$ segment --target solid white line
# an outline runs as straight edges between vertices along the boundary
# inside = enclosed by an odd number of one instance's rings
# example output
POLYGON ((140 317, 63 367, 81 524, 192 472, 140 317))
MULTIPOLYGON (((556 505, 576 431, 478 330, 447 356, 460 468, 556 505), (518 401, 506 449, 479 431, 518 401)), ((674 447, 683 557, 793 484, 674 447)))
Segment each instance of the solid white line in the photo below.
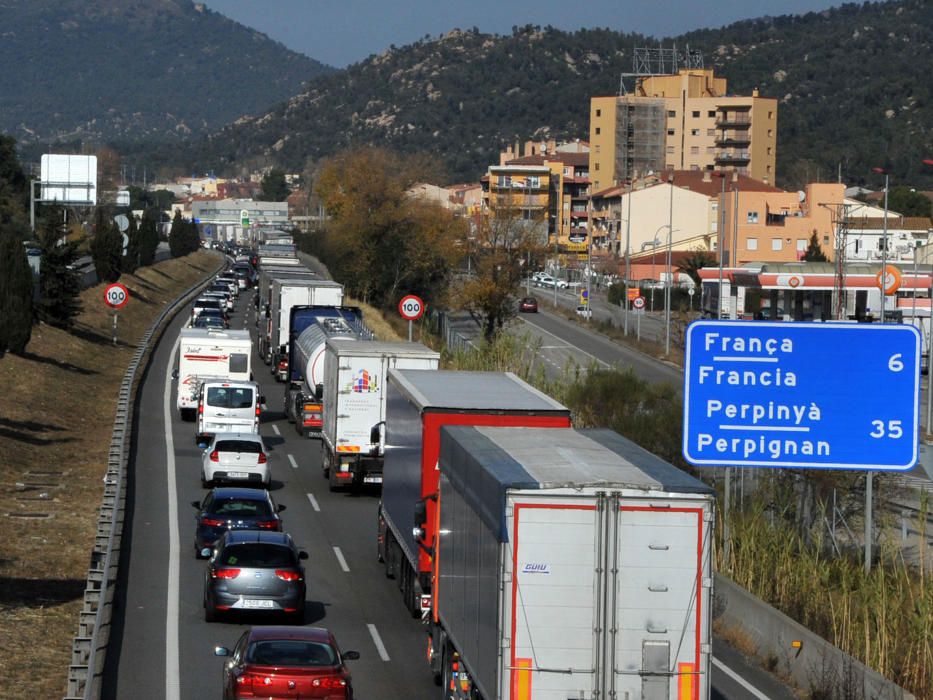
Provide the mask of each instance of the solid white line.
POLYGON ((348 565, 341 550, 338 546, 334 546, 333 549, 336 557, 341 568, 345 573, 349 573, 350 570, 348 565))
POLYGON ((166 457, 166 467, 168 506, 167 512, 169 543, 166 610, 165 643, 165 700, 180 700, 179 615, 180 542, 178 524, 176 470, 172 426, 172 416, 171 397, 172 383, 171 370, 174 365, 174 358, 180 342, 179 338, 174 346, 166 372, 163 402, 166 457))
POLYGON ((784 432, 809 432, 811 427, 772 426, 752 426, 730 425, 719 425, 720 429, 724 430, 747 431, 761 431, 784 432))
POLYGON ((381 659, 386 662, 390 661, 390 657, 374 624, 368 623, 367 627, 381 659))
POLYGON ((718 659, 712 656, 712 663, 733 680, 754 696, 758 700, 769 700, 768 696, 763 693, 753 686, 718 659))
POLYGON ((279 435, 280 437, 281 433, 277 425, 273 423, 272 428, 273 430, 278 437, 279 435))
MULTIPOLYGON (((565 345, 566 348, 571 348, 580 353, 587 356, 604 367, 609 368, 610 364, 600 359, 588 352, 575 346, 565 345)), ((559 341, 563 341, 563 339, 553 333, 522 318, 522 321, 534 327, 539 333, 546 334, 559 341)))
POLYGON ((321 511, 320 507, 314 495, 308 492, 307 496, 314 511, 319 512, 321 511))
POLYGON ((288 453, 287 457, 292 467, 292 468, 297 469, 298 465, 293 455, 289 454, 288 453))

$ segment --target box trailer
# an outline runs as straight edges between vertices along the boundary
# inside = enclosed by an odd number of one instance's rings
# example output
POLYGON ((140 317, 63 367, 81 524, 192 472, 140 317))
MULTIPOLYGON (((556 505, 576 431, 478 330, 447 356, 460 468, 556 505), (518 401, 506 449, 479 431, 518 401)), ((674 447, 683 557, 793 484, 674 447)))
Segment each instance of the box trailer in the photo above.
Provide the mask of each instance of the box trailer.
POLYGON ((177 380, 176 405, 183 420, 193 420, 197 408, 201 382, 207 378, 247 381, 251 379, 252 340, 246 330, 220 330, 196 328, 184 328, 180 330, 177 364, 173 375, 177 380))
POLYGON ((267 332, 264 339, 264 359, 268 358, 273 373, 279 381, 286 381, 287 349, 291 309, 296 306, 327 306, 338 307, 342 305, 343 297, 343 286, 336 282, 320 279, 302 279, 274 276, 271 285, 271 302, 267 312, 267 332))
POLYGON ((435 565, 436 589, 429 632, 430 660, 445 688, 444 697, 456 700, 554 700, 612 698, 635 700, 706 700, 710 695, 713 491, 703 483, 609 430, 592 431, 446 426, 441 430, 438 545, 435 565))
POLYGON ((431 604, 433 551, 436 541, 434 516, 438 479, 439 432, 442 425, 521 426, 569 428, 571 424, 569 409, 510 373, 407 370, 389 370, 387 386, 386 451, 383 473, 383 488, 377 523, 377 551, 386 568, 386 575, 396 579, 406 606, 413 616, 419 616, 431 604), (426 507, 426 524, 416 537, 411 524, 419 503, 426 507))
POLYGON ((323 395, 322 467, 331 490, 346 486, 358 486, 362 484, 381 484, 383 479, 384 433, 380 428, 386 421, 386 379, 389 369, 436 370, 441 355, 420 343, 402 342, 357 341, 330 337, 326 342, 323 357, 323 395))
POLYGON ((263 324, 267 323, 267 312, 271 305, 272 281, 275 277, 289 277, 301 279, 320 279, 312 271, 303 265, 291 266, 283 266, 272 263, 260 267, 257 276, 257 281, 254 299, 254 305, 257 311, 256 320, 256 327, 260 329, 259 337, 262 337, 264 330, 263 324))

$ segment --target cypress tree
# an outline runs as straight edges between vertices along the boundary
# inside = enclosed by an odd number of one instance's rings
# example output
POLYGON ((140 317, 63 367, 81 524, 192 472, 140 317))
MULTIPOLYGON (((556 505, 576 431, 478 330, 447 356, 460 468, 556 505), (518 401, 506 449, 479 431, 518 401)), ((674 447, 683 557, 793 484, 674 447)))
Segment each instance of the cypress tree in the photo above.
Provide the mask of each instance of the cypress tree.
POLYGON ((130 212, 128 216, 129 220, 129 227, 126 233, 128 238, 128 242, 126 252, 122 257, 121 266, 123 272, 129 274, 133 273, 139 267, 140 253, 140 231, 134 215, 130 212))
POLYGON ((21 235, 16 228, 5 226, 0 228, 0 320, 0 357, 8 351, 18 354, 23 353, 30 339, 33 320, 33 276, 27 258, 21 235))
POLYGON ((186 245, 187 226, 185 225, 185 221, 182 217, 180 211, 177 210, 173 218, 169 235, 169 244, 172 257, 180 257, 188 253, 186 245))
POLYGON ((95 233, 90 245, 90 253, 93 259, 98 279, 102 282, 115 282, 120 278, 122 251, 122 235, 109 213, 101 209, 98 213, 95 233))
POLYGON ((139 229, 139 266, 147 266, 153 264, 157 247, 159 243, 159 238, 155 216, 151 209, 146 209, 139 229))
POLYGON ((74 319, 81 310, 79 299, 81 288, 80 276, 71 268, 78 257, 77 243, 66 239, 66 231, 62 223, 62 210, 58 207, 52 207, 36 229, 42 256, 37 314, 40 319, 50 325, 68 330, 74 325, 74 319))

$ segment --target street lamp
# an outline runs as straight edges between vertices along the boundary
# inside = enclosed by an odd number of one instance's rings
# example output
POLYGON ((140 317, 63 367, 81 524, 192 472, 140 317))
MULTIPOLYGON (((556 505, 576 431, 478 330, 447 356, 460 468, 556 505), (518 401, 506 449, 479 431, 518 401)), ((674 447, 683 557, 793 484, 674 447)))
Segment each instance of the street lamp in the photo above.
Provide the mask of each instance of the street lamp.
POLYGON ((668 274, 665 287, 665 322, 666 326, 665 343, 665 356, 670 356, 670 334, 671 312, 671 290, 673 277, 672 264, 672 235, 673 231, 672 220, 674 189, 674 177, 672 172, 669 176, 668 181, 670 188, 669 211, 668 235, 666 257, 666 265, 668 274))
POLYGON ((879 167, 873 167, 872 172, 879 174, 884 174, 885 179, 884 190, 884 211, 883 226, 882 249, 882 259, 880 279, 881 295, 881 323, 885 324, 886 296, 887 283, 886 285, 887 247, 888 199, 889 185, 889 173, 888 169, 879 167))
MULTIPOLYGON (((628 217, 626 221, 625 265, 624 290, 625 294, 623 302, 625 311, 624 316, 624 335, 628 336, 629 310, 629 303, 628 295, 631 259, 630 254, 630 244, 631 222, 632 215, 631 211, 633 195, 634 182, 629 184, 628 199, 628 217)), ((620 215, 621 213, 621 204, 620 206, 620 215)))
POLYGON ((725 227, 725 201, 724 197, 727 175, 724 171, 713 171, 712 175, 721 179, 721 194, 718 206, 718 218, 719 220, 717 234, 718 264, 717 312, 716 318, 721 320, 722 304, 723 272, 723 265, 724 261, 723 252, 723 238, 725 227))

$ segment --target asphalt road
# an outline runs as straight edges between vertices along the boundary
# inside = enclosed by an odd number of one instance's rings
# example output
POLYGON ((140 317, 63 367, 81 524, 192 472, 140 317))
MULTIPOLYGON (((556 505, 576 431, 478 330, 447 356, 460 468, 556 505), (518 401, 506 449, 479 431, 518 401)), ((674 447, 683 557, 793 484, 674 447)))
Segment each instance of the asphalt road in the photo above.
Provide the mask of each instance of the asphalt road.
MULTIPOLYGON (((163 336, 141 385, 136 415, 135 448, 131 458, 127 526, 121 564, 121 603, 115 613, 105 676, 105 698, 220 698, 222 660, 213 656, 214 645, 232 646, 250 623, 268 622, 263 618, 207 624, 201 608, 204 562, 194 558, 194 509, 189 503, 204 496, 199 480, 200 451, 194 443, 194 424, 181 422, 174 407, 174 386, 170 378, 174 345, 184 314, 180 315, 163 336)), ((376 514, 378 491, 357 495, 331 493, 321 473, 319 442, 300 438, 281 412, 282 385, 274 382, 266 365, 254 357, 254 374, 264 392, 269 410, 262 415, 261 433, 270 449, 274 499, 288 508, 283 514, 285 527, 311 556, 306 563, 308 579, 308 608, 305 623, 331 628, 343 650, 359 650, 362 659, 351 662, 357 699, 436 698, 439 692, 423 659, 424 635, 420 621, 408 616, 394 581, 387 580, 376 560, 376 514)), ((231 328, 242 327, 252 294, 241 295, 231 328)))
MULTIPOLYGON (((104 698, 220 698, 222 661, 211 653, 215 645, 232 646, 249 624, 267 622, 262 618, 206 624, 201 607, 204 564, 193 553, 194 511, 189 502, 204 497, 199 481, 200 450, 194 445, 194 424, 181 422, 174 407, 174 385, 170 377, 177 335, 185 313, 169 326, 154 352, 139 391, 130 474, 125 548, 121 554, 121 580, 104 678, 104 698)), ((254 356, 254 374, 265 395, 268 409, 262 416, 261 432, 271 452, 274 499, 285 506, 284 526, 310 555, 307 565, 309 592, 305 623, 330 627, 344 650, 358 649, 362 659, 351 663, 358 700, 379 700, 437 698, 439 694, 424 661, 424 634, 420 622, 408 616, 394 581, 387 580, 375 557, 377 491, 355 495, 330 493, 321 474, 319 442, 300 439, 281 413, 282 385, 274 382, 266 366, 254 356)), ((541 349, 555 360, 584 353, 605 364, 630 363, 641 373, 673 381, 680 373, 555 316, 543 312, 527 322, 555 347, 541 349)), ((717 639, 712 675, 714 700, 794 697, 766 674, 745 662, 738 653, 717 639)), ((231 326, 252 328, 252 317, 245 318, 252 295, 242 295, 231 326)))

